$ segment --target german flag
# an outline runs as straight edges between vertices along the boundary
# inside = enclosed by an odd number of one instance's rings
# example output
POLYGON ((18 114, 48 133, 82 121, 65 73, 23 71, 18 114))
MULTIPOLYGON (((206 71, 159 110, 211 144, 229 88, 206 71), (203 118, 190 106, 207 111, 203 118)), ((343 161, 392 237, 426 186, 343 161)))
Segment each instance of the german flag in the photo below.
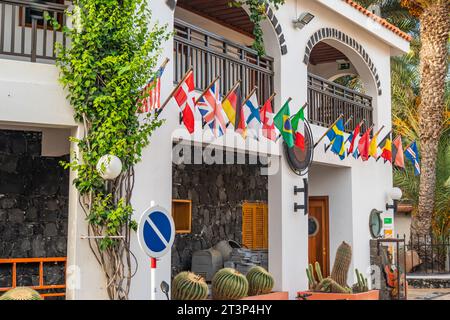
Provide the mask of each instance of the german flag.
POLYGON ((236 129, 241 128, 246 128, 240 123, 244 123, 244 117, 237 117, 237 113, 240 108, 242 103, 240 85, 240 81, 234 85, 234 86, 224 98, 222 102, 222 107, 229 121, 236 129), (236 120, 240 121, 237 126, 236 120))

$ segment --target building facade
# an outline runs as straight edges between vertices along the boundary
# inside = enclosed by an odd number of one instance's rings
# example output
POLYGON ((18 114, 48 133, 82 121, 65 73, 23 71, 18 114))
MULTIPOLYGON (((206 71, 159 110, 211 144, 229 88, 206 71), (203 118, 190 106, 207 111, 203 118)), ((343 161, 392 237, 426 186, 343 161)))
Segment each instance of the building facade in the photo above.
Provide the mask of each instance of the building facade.
MULTIPOLYGON (((231 129, 224 136, 214 140, 201 125, 200 114, 196 115, 196 131, 190 136, 180 123, 178 106, 171 101, 160 115, 167 121, 155 133, 136 168, 136 179, 132 201, 137 219, 152 202, 171 210, 176 200, 190 200, 191 206, 190 229, 177 235, 173 252, 159 260, 156 275, 156 288, 163 281, 170 282, 173 272, 186 269, 194 251, 208 248, 221 240, 231 239, 243 243, 246 227, 244 208, 248 204, 264 203, 267 207, 265 247, 268 251, 268 267, 275 279, 275 290, 288 291, 291 297, 308 286, 305 269, 310 261, 320 261, 324 270, 330 270, 336 249, 343 240, 353 247, 352 267, 369 273, 370 264, 369 233, 369 215, 372 209, 384 210, 388 193, 392 186, 391 166, 373 159, 363 162, 350 156, 341 161, 333 152, 323 150, 325 139, 315 148, 313 162, 308 173, 302 177, 293 172, 286 160, 281 138, 275 143, 265 140, 243 139, 231 129), (209 165, 202 154, 211 149, 216 153, 223 151, 242 161, 231 165, 209 165), (304 215, 303 210, 294 211, 294 204, 305 205, 302 194, 294 194, 294 187, 304 188, 303 178, 308 178, 309 194, 309 215, 304 215), (178 163, 180 148, 194 149, 192 163, 178 163), (319 230, 313 232, 307 227, 312 224, 319 230), (203 242, 197 239, 199 234, 204 238, 203 242)), ((288 0, 278 11, 268 5, 262 27, 267 57, 258 57, 250 47, 252 40, 252 24, 248 18, 247 8, 228 8, 227 1, 153 1, 148 2, 153 14, 152 23, 166 24, 175 36, 164 45, 161 61, 166 57, 171 58, 162 77, 161 97, 166 98, 190 66, 194 68, 198 95, 216 75, 221 75, 221 91, 224 95, 237 80, 242 80, 243 96, 257 85, 260 105, 275 91, 274 110, 278 111, 287 98, 292 97, 291 115, 307 102, 306 115, 316 142, 341 113, 348 122, 346 137, 363 118, 364 128, 385 126, 380 136, 384 136, 391 128, 390 58, 409 51, 409 37, 395 27, 349 0, 288 0), (338 79, 358 78, 358 89, 343 86, 338 79), (312 20, 294 24, 294 20, 307 14, 312 20)), ((23 1, 0 1, 0 129, 6 131, 24 131, 41 132, 41 157, 62 157, 77 149, 68 142, 68 136, 82 136, 81 127, 73 120, 73 112, 58 81, 58 71, 54 64, 53 47, 55 42, 70 43, 61 34, 34 17, 28 10, 49 10, 64 23, 68 23, 63 13, 69 1, 55 1, 44 4, 23 5, 23 1)), ((67 228, 67 281, 66 298, 71 299, 107 299, 104 277, 83 236, 87 234, 85 215, 79 204, 76 190, 71 183, 68 189, 67 228)), ((149 262, 133 235, 132 248, 138 262, 137 274, 133 277, 130 299, 148 299, 150 295, 150 279, 149 262)), ((15 258, 9 250, 2 258, 15 258)), ((165 298, 158 288, 157 299, 165 298)), ((349 283, 353 283, 353 274, 349 274, 349 283)), ((70 182, 76 177, 70 172, 70 182)))

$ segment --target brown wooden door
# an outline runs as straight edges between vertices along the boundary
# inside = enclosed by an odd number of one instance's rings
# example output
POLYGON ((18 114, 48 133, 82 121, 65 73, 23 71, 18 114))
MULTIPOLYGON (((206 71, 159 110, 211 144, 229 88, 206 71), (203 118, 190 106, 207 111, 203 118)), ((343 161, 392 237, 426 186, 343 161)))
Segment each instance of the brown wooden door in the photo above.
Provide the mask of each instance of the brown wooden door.
POLYGON ((313 264, 317 261, 320 263, 322 271, 324 277, 329 275, 329 219, 328 196, 321 196, 319 197, 309 197, 309 219, 308 223, 309 239, 308 243, 309 263, 313 264))

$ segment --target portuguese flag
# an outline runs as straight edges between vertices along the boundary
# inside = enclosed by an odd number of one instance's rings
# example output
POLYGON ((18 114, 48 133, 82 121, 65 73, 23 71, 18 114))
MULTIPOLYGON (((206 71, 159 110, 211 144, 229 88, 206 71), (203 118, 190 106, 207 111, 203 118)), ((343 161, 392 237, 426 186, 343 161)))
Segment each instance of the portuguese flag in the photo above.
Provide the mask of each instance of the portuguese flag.
POLYGON ((291 120, 292 126, 295 130, 294 137, 295 141, 295 145, 302 150, 306 149, 305 148, 305 127, 304 120, 305 122, 304 110, 302 107, 297 113, 291 120))
POLYGON ((280 131, 281 135, 288 146, 288 147, 292 148, 294 145, 294 139, 292 127, 290 119, 289 100, 288 100, 274 117, 274 123, 278 130, 280 131))

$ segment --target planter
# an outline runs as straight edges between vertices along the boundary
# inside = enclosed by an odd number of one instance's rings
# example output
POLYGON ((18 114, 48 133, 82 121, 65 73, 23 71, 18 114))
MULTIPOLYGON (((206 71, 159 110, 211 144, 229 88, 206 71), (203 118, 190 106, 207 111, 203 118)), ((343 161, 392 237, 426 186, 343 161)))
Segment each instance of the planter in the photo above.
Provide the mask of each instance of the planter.
POLYGON ((254 296, 249 296, 242 299, 240 300, 289 300, 288 292, 272 292, 272 293, 254 296))
MULTIPOLYGON (((296 294, 301 295, 306 295, 305 300, 379 300, 379 290, 371 290, 367 292, 349 294, 337 293, 314 292, 310 291, 301 291, 296 294)), ((301 298, 297 298, 297 300, 304 300, 301 298)))

